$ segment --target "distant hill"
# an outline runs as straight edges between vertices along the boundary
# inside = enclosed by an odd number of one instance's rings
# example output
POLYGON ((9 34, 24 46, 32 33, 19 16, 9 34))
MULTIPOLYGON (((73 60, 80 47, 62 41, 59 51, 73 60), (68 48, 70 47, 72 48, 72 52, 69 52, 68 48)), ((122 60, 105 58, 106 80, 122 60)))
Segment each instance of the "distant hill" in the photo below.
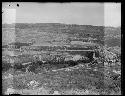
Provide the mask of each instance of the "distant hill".
POLYGON ((114 39, 114 36, 117 36, 121 34, 121 30, 120 27, 116 28, 112 27, 96 26, 88 25, 83 25, 69 24, 53 23, 21 23, 18 23, 14 24, 2 24, 3 31, 1 32, 4 34, 6 30, 11 30, 5 28, 15 28, 16 41, 27 42, 31 40, 32 38, 36 39, 36 41, 38 44, 44 42, 50 42, 50 43, 54 41, 60 42, 62 43, 66 43, 67 41, 72 39, 73 40, 77 38, 77 39, 82 38, 89 38, 87 37, 95 38, 97 39, 97 43, 103 43, 104 38, 105 36, 105 40, 110 40, 107 38, 112 36, 114 39))
POLYGON ((112 27, 108 27, 106 28, 105 29, 105 44, 110 47, 118 46, 121 47, 121 27, 114 28, 112 27))
POLYGON ((69 33, 79 32, 83 32, 83 30, 85 34, 87 30, 88 34, 90 32, 101 33, 104 29, 104 27, 102 26, 97 26, 87 25, 83 25, 69 24, 54 23, 34 23, 36 24, 30 23, 17 23, 15 24, 2 24, 2 28, 14 28, 12 27, 22 29, 34 28, 45 29, 47 28, 50 29, 59 29, 63 32, 65 32, 67 29, 69 33))
POLYGON ((121 28, 119 27, 113 28, 115 27, 106 27, 105 30, 105 35, 108 36, 106 35, 110 36, 108 35, 113 36, 120 35, 121 33, 121 28))
POLYGON ((121 39, 119 38, 111 38, 106 40, 105 39, 105 44, 109 47, 113 47, 117 46, 121 47, 121 39))

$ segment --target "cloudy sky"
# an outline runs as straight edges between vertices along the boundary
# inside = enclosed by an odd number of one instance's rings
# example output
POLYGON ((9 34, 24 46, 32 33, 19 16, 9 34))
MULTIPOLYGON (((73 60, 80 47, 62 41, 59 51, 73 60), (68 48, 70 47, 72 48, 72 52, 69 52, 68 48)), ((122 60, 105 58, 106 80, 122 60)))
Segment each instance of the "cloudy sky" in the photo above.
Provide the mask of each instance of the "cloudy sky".
POLYGON ((104 26, 115 26, 113 27, 121 26, 121 4, 119 3, 81 3, 31 3, 16 2, 14 3, 9 2, 7 3, 2 3, 3 14, 2 15, 2 23, 40 23, 59 23, 74 24, 87 25, 104 26), (17 3, 19 4, 19 7, 16 6, 17 3))

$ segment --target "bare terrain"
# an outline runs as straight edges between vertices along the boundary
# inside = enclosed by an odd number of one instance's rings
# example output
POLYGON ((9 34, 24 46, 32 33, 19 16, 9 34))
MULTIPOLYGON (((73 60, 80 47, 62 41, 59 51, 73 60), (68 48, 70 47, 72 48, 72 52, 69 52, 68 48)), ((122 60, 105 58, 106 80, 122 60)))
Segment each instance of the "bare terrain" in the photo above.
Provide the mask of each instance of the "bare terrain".
POLYGON ((71 24, 51 23, 38 23, 34 24, 22 23, 17 23, 15 24, 3 24, 2 27, 2 88, 3 94, 10 94, 9 92, 7 93, 9 87, 15 91, 11 94, 28 94, 41 95, 50 94, 67 95, 71 94, 78 95, 78 94, 85 95, 121 95, 121 28, 107 27, 100 26, 82 25, 71 24), (14 35, 9 36, 10 32, 14 35), (9 40, 13 38, 13 40, 9 40))

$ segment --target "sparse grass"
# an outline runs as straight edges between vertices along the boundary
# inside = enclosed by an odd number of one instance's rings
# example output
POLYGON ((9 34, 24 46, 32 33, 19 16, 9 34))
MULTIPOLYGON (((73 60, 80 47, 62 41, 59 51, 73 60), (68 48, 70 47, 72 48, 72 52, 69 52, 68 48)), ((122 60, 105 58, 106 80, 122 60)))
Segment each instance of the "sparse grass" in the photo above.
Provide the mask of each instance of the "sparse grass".
MULTIPOLYGON (((58 66, 47 64, 42 68, 43 66, 39 68, 39 67, 32 73, 19 72, 13 70, 9 70, 10 66, 5 64, 1 66, 5 69, 2 71, 8 71, 2 74, 4 75, 10 73, 14 75, 18 75, 19 76, 11 78, 5 79, 3 79, 2 85, 5 91, 8 86, 12 86, 16 89, 21 90, 23 89, 26 93, 27 94, 36 94, 37 90, 31 90, 27 85, 30 81, 35 80, 39 82, 39 84, 38 88, 42 88, 39 90, 43 90, 38 94, 48 94, 49 90, 57 90, 61 92, 63 90, 65 94, 83 94, 81 95, 90 94, 111 94, 113 95, 120 94, 120 86, 121 82, 120 79, 113 80, 113 78, 109 78, 115 76, 115 74, 113 74, 112 69, 119 70, 121 66, 115 66, 107 68, 102 68, 98 66, 96 66, 92 68, 92 65, 88 70, 85 66, 85 68, 74 69, 70 71, 61 70, 53 72, 52 71, 46 72, 44 68, 48 70, 53 69, 59 69, 63 67, 65 67, 65 65, 58 64, 58 66), (98 71, 93 71, 94 68, 97 67, 98 71), (104 74, 107 75, 107 78, 104 77, 104 74), (45 86, 49 89, 43 88, 44 87, 42 86, 45 86), (88 90, 88 92, 86 91, 84 90, 88 90), (19 75, 23 74, 22 76, 19 75), (109 72, 110 74, 107 73, 109 72)), ((102 38, 100 37, 104 37, 104 28, 102 27, 79 25, 72 25, 72 27, 69 25, 55 24, 57 25, 51 24, 38 24, 32 25, 28 24, 17 24, 16 29, 17 36, 16 40, 22 42, 27 42, 31 40, 34 37, 38 45, 43 44, 48 45, 46 44, 47 42, 45 41, 50 41, 54 40, 56 41, 60 41, 58 45, 64 43, 71 37, 75 38, 76 37, 74 33, 74 32, 78 34, 81 38, 88 37, 89 37, 89 33, 90 34, 97 39, 96 43, 100 44, 104 44, 104 41, 101 42, 102 38), (81 32, 81 29, 85 29, 84 32, 81 32), (93 31, 89 29, 93 27, 93 31), (64 28, 61 31, 60 28, 64 28), (64 40, 60 39, 62 38, 66 39, 64 40)), ((32 57, 31 55, 38 52, 39 54, 39 51, 30 51, 22 53, 25 55, 23 55, 18 57, 20 58, 18 62, 20 61, 21 63, 25 61, 25 62, 32 61, 32 57), (25 54, 29 54, 30 55, 27 55, 25 54)), ((105 39, 105 44, 112 46, 119 45, 120 40, 119 36, 118 38, 113 38, 105 39)), ((120 31, 114 28, 113 29, 115 30, 109 29, 105 29, 105 35, 112 34, 112 32, 115 37, 115 34, 119 35, 120 31)), ((2 37, 6 37, 5 34, 11 30, 12 33, 14 30, 9 28, 7 29, 2 29, 2 32, 5 33, 2 37)), ((50 60, 50 57, 53 57, 48 55, 43 55, 43 57, 42 58, 46 60, 50 60)), ((6 38, 4 38, 4 42, 10 41, 6 38)), ((48 48, 47 47, 43 48, 40 49, 44 50, 48 48)), ((78 54, 78 52, 74 52, 74 54, 78 54)), ((80 52, 79 54, 86 54, 81 52, 80 52)), ((101 65, 102 64, 97 64, 97 65, 101 65)), ((66 67, 70 67, 68 66, 66 65, 66 67)), ((76 38, 79 39, 79 38, 80 37, 76 38)), ((54 44, 54 42, 51 43, 54 44)), ((74 40, 76 39, 71 39, 74 40)), ((103 52, 103 47, 102 50, 103 52)))
MULTIPOLYGON (((20 90, 21 89, 30 90, 30 89, 27 85, 27 83, 33 80, 37 80, 35 81, 39 82, 38 88, 40 88, 42 86, 46 86, 48 88, 56 90, 61 89, 58 91, 65 90, 72 90, 72 88, 75 89, 75 88, 79 90, 90 90, 95 92, 96 93, 89 92, 88 94, 92 93, 93 94, 99 93, 100 94, 116 94, 111 92, 115 92, 117 90, 118 93, 120 91, 116 89, 118 89, 117 86, 112 87, 114 86, 111 84, 117 84, 121 81, 118 81, 114 83, 111 82, 115 82, 110 79, 108 81, 104 79, 104 75, 100 72, 99 71, 95 72, 90 69, 88 69, 80 67, 79 69, 74 69, 71 71, 60 70, 55 72, 49 71, 51 72, 42 72, 38 74, 30 73, 24 74, 24 76, 20 76, 16 78, 13 78, 14 84, 13 82, 13 87, 20 90), (104 91, 107 90, 109 91, 104 91)), ((70 93, 76 94, 78 93, 75 91, 70 93)), ((77 94, 84 94, 86 93, 84 92, 83 92, 79 91, 82 92, 77 94)), ((67 92, 66 94, 68 94, 67 92)))

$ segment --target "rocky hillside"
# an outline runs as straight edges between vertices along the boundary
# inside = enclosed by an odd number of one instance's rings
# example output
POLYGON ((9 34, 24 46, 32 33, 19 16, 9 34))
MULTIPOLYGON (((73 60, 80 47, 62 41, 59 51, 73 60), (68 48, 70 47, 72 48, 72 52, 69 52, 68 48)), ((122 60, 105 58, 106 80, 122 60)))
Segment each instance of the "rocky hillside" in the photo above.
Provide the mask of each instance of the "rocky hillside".
MULTIPOLYGON (((10 32, 15 34, 15 41, 24 42, 29 42, 32 40, 30 39, 35 39, 37 44, 43 44, 41 45, 51 44, 49 43, 60 45, 60 44, 64 45, 65 44, 69 44, 70 41, 75 40, 83 40, 83 38, 87 38, 90 37, 94 40, 91 41, 101 44, 107 44, 109 46, 116 46, 116 45, 120 46, 121 42, 121 29, 120 27, 116 28, 112 27, 94 26, 90 25, 82 25, 70 24, 52 23, 34 23, 36 24, 28 23, 17 23, 15 24, 3 24, 2 27, 3 43, 8 42, 6 38, 7 38, 6 33, 10 32), (105 39, 105 43, 104 41, 105 39)), ((12 41, 14 41, 13 39, 12 41)), ((12 36, 11 37, 12 39, 12 36)))

